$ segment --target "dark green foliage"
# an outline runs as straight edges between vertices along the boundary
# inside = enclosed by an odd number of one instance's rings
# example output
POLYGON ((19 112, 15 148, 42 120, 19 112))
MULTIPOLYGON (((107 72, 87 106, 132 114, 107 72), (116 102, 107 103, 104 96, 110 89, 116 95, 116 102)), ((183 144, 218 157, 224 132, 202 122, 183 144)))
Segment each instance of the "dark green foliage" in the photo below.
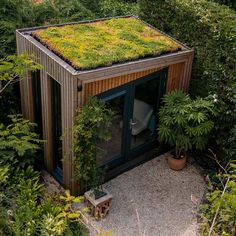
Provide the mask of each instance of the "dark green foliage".
POLYGON ((138 4, 136 3, 123 1, 121 0, 101 0, 100 3, 100 9, 99 16, 104 17, 111 17, 127 15, 137 15, 138 11, 138 4))
POLYGON ((210 0, 221 4, 222 4, 226 5, 234 9, 235 11, 236 9, 236 1, 234 0, 210 0))
POLYGON ((222 144, 224 152, 225 151, 227 159, 224 161, 226 162, 230 160, 232 160, 236 159, 236 125, 234 125, 234 126, 230 131, 228 134, 228 138, 224 140, 223 138, 222 140, 222 144))
POLYGON ((108 140, 110 136, 107 131, 107 127, 111 124, 112 114, 111 110, 107 109, 104 103, 95 97, 90 97, 86 105, 82 107, 79 111, 77 116, 75 120, 75 124, 73 130, 74 137, 73 148, 75 156, 75 162, 74 160, 75 170, 75 177, 79 180, 84 184, 91 187, 97 180, 96 178, 98 174, 97 157, 101 152, 101 151, 97 145, 100 141, 108 140))
MULTIPOLYGON (((53 0, 49 0, 47 1, 42 2, 44 3, 37 5, 39 6, 38 11, 42 13, 44 16, 43 23, 41 23, 41 25, 47 23, 45 24, 52 23, 59 23, 75 21, 86 20, 95 18, 95 14, 90 10, 83 5, 81 1, 77 0, 69 0, 65 1, 63 0, 59 0, 51 1, 53 0), (45 16, 45 12, 47 13, 45 16)), ((43 17, 39 15, 38 17, 41 21, 40 17, 43 17)), ((39 25, 39 23, 36 24, 39 25)))
POLYGON ((15 93, 15 90, 13 86, 8 86, 0 96, 0 123, 9 124, 10 122, 8 115, 12 115, 16 113, 21 113, 19 105, 20 103, 20 99, 16 95, 12 95, 15 93))
POLYGON ((157 1, 153 0, 139 0, 140 6, 140 16, 145 20, 190 46, 195 48, 195 56, 193 68, 191 87, 191 94, 195 96, 198 95, 205 96, 209 92, 214 95, 217 102, 216 106, 220 115, 216 121, 216 140, 218 147, 222 146, 224 140, 228 140, 228 134, 233 132, 230 131, 236 122, 236 66, 236 13, 225 6, 205 0, 171 0, 173 1, 161 0, 157 1))
POLYGON ((80 1, 86 9, 88 9, 94 13, 98 14, 100 10, 100 6, 101 0, 80 0, 80 1))
POLYGON ((37 134, 33 132, 34 125, 28 121, 23 119, 19 114, 10 116, 12 124, 5 126, 4 124, 0 124, 0 165, 9 165, 13 169, 19 167, 23 168, 34 163, 35 161, 35 156, 36 152, 39 148, 39 144, 43 141, 39 140, 39 139, 37 134))
POLYGON ((14 84, 25 77, 27 73, 29 73, 38 69, 41 69, 42 67, 29 58, 29 56, 25 54, 22 54, 17 56, 13 55, 8 56, 4 59, 0 59, 0 115, 1 113, 0 119, 0 123, 2 122, 5 124, 9 123, 8 115, 13 114, 17 112, 19 113, 19 110, 16 104, 20 102, 17 99, 13 94, 15 91, 13 86, 8 86, 14 84))
POLYGON ((17 28, 21 28, 42 25, 52 23, 68 22, 69 21, 89 19, 94 18, 94 14, 90 10, 86 9, 80 1, 76 0, 66 0, 68 1, 58 0, 53 1, 51 0, 46 0, 39 4, 35 4, 33 1, 27 0, 1 0, 0 6, 0 42, 1 46, 0 51, 0 57, 4 57, 8 54, 15 53, 16 46, 15 35, 15 31, 17 28))
POLYGON ((198 149, 203 150, 209 138, 209 135, 214 126, 212 119, 215 113, 213 101, 209 99, 198 98, 193 100, 187 95, 180 91, 174 91, 169 94, 166 94, 163 99, 163 105, 159 112, 159 119, 158 136, 160 140, 166 142, 171 145, 175 146, 175 152, 176 158, 180 158, 181 154, 185 152, 194 148, 198 149))

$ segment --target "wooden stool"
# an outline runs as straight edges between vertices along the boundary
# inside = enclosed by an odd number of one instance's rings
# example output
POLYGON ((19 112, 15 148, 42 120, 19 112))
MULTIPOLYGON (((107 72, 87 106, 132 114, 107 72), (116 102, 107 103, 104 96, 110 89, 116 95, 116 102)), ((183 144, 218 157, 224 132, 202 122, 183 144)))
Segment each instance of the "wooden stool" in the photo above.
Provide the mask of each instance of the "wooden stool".
POLYGON ((87 207, 91 208, 91 215, 98 219, 105 217, 108 213, 111 206, 111 203, 113 196, 106 191, 104 189, 103 191, 107 193, 106 195, 100 198, 96 199, 94 198, 94 194, 92 190, 88 191, 84 194, 86 204, 87 202, 87 207))

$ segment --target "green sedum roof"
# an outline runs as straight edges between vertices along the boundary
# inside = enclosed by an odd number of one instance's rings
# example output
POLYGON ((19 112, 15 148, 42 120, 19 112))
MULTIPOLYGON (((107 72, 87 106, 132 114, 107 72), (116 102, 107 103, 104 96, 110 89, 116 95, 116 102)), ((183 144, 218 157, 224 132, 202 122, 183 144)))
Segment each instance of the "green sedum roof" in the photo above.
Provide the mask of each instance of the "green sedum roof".
POLYGON ((115 63, 137 60, 137 59, 152 56, 158 56, 165 53, 174 52, 180 50, 180 45, 168 37, 164 35, 135 18, 131 17, 127 18, 117 18, 87 23, 81 23, 69 25, 51 27, 34 31, 32 35, 51 50, 61 57, 75 68, 81 70, 88 69, 92 69, 103 66, 109 66, 115 63))

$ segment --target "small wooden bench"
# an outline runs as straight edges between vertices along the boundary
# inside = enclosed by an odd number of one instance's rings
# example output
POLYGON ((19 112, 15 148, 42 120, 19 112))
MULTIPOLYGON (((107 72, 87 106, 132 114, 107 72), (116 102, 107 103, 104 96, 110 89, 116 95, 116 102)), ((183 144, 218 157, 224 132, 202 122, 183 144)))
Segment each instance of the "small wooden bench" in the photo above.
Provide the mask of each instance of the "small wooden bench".
POLYGON ((104 218, 108 213, 110 209, 113 196, 105 190, 102 190, 107 193, 106 195, 98 199, 96 199, 95 200, 93 191, 89 190, 91 191, 87 191, 84 195, 85 198, 84 199, 87 205, 91 210, 91 215, 95 217, 97 219, 104 218))

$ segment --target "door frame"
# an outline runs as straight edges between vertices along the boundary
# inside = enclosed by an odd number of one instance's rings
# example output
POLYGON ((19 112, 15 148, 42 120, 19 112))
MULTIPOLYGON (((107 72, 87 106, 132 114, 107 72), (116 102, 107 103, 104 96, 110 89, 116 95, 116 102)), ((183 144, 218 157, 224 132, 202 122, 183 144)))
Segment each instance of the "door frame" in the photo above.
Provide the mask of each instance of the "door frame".
POLYGON ((61 100, 62 96, 61 84, 51 76, 49 74, 48 77, 50 80, 51 103, 51 113, 52 129, 52 133, 53 141, 52 139, 53 147, 53 171, 52 173, 58 182, 62 183, 63 175, 63 162, 62 164, 62 168, 59 167, 60 158, 57 150, 60 145, 62 149, 62 142, 61 137, 62 133, 62 120, 58 121, 60 122, 60 127, 56 127, 58 122, 56 120, 58 116, 58 110, 56 106, 60 107, 60 113, 61 120, 62 118, 62 104, 61 100), (59 129, 61 130, 60 136, 58 141, 58 133, 57 133, 59 129), (56 96, 58 92, 59 90, 60 96, 61 97, 56 96), (56 104, 56 102, 58 103, 60 104, 56 104))
POLYGON ((108 166, 108 170, 118 167, 120 165, 125 165, 126 163, 157 146, 157 137, 149 143, 145 143, 136 147, 132 151, 131 146, 131 131, 130 127, 129 120, 133 115, 133 110, 135 94, 135 88, 136 86, 152 80, 159 77, 159 82, 156 111, 158 111, 161 102, 161 98, 164 94, 166 90, 167 77, 168 71, 168 67, 161 70, 150 74, 120 86, 104 92, 95 96, 99 97, 98 98, 105 102, 113 99, 122 95, 125 95, 124 108, 124 118, 123 116, 124 124, 123 129, 121 150, 121 154, 113 157, 110 160, 103 163, 103 166, 108 166))

